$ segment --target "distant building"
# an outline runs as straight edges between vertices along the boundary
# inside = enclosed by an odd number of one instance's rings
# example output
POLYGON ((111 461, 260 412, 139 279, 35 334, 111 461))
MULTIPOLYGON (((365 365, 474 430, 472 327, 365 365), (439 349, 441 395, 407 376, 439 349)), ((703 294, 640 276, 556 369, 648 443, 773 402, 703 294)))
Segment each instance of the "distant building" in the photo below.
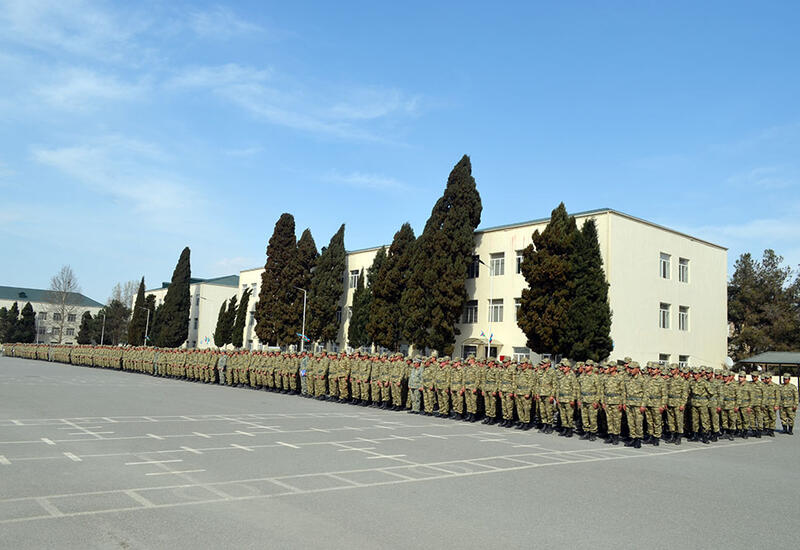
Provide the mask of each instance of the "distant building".
POLYGON ((16 301, 20 312, 26 303, 30 302, 36 314, 37 343, 58 343, 60 334, 63 326, 62 344, 75 344, 80 325, 82 315, 88 310, 94 317, 104 305, 80 293, 70 293, 67 302, 69 306, 64 319, 62 319, 62 308, 57 308, 53 303, 53 294, 48 290, 4 286, 0 286, 0 308, 5 307, 9 309, 16 301))

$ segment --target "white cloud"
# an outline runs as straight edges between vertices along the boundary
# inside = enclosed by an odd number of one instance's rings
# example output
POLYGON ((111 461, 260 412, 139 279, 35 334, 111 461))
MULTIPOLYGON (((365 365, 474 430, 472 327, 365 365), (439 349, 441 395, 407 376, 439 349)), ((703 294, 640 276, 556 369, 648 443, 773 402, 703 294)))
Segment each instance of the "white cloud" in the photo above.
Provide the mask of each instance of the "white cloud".
POLYGON ((333 172, 324 178, 324 180, 334 183, 346 185, 352 187, 371 190, 392 191, 406 191, 410 189, 408 185, 393 178, 379 175, 360 172, 357 171, 346 174, 341 174, 333 172))
POLYGON ((128 101, 140 98, 147 92, 148 85, 143 82, 132 84, 124 82, 112 76, 106 76, 87 69, 79 68, 69 68, 61 71, 51 83, 37 87, 34 92, 47 103, 57 108, 69 110, 85 110, 96 106, 99 101, 128 101))
POLYGON ((763 190, 775 190, 784 189, 795 186, 798 180, 797 172, 786 166, 765 166, 751 169, 751 170, 732 176, 728 179, 728 183, 738 186, 748 188, 757 188, 763 190))
POLYGON ((195 11, 189 14, 188 22, 191 29, 200 36, 209 38, 226 39, 244 34, 262 33, 263 28, 251 22, 245 20, 236 15, 232 10, 222 6, 217 6, 205 11, 195 11))

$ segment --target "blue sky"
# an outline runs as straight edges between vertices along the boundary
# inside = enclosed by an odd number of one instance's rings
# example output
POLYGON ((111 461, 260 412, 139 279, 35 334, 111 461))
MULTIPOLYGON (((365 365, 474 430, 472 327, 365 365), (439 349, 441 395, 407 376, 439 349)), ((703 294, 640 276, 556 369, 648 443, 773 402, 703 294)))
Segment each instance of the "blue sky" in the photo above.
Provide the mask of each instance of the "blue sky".
POLYGON ((169 279, 182 246, 191 246, 193 275, 209 278, 264 264, 266 243, 281 212, 294 213, 299 233, 308 226, 320 248, 343 222, 348 250, 388 243, 405 220, 419 233, 455 161, 469 153, 484 206, 483 227, 543 217, 562 200, 572 212, 608 206, 728 246, 730 264, 742 252, 775 248, 793 267, 800 263, 800 33, 796 32, 800 6, 793 2, 318 2, 112 2, 0 0, 0 284, 45 288, 62 264, 72 264, 87 295, 105 301, 115 283, 145 276, 149 288, 169 279))

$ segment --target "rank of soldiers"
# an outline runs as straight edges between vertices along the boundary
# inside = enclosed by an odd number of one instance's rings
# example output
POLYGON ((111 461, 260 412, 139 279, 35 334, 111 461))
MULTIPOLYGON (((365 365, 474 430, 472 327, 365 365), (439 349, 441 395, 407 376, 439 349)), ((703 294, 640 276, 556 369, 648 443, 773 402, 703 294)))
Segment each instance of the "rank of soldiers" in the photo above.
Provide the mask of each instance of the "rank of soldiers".
POLYGON ((592 440, 602 437, 606 443, 617 445, 624 437, 626 445, 639 448, 643 442, 658 446, 660 441, 680 445, 683 438, 704 443, 724 439, 773 436, 779 413, 783 433, 792 434, 798 403, 798 390, 785 373, 777 385, 769 372, 735 373, 727 370, 647 363, 644 368, 630 358, 619 361, 573 363, 566 358, 556 365, 546 358, 535 366, 528 361, 443 357, 406 358, 400 353, 389 354, 308 352, 188 350, 145 347, 65 346, 38 344, 5 344, 4 355, 137 372, 158 376, 295 394, 305 397, 329 400, 475 422, 483 417, 483 423, 525 430, 536 428, 541 432, 592 440))

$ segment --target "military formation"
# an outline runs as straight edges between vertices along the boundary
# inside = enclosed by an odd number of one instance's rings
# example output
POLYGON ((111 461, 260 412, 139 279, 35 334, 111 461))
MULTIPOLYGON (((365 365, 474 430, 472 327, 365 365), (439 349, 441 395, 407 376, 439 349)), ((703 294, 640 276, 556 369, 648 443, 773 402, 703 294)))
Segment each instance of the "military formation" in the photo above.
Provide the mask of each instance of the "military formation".
POLYGON ((779 385, 768 372, 736 373, 728 370, 647 363, 644 367, 627 357, 619 361, 573 363, 565 358, 556 365, 546 358, 536 365, 526 361, 448 357, 405 357, 401 354, 256 351, 182 350, 146 347, 62 346, 39 344, 5 344, 4 355, 144 373, 150 375, 263 390, 414 413, 503 426, 520 430, 536 429, 569 438, 576 434, 591 442, 601 437, 605 443, 639 448, 643 444, 659 445, 661 441, 678 445, 685 439, 707 443, 722 439, 773 436, 779 415, 783 433, 792 434, 798 403, 798 388, 790 383, 790 374, 784 374, 779 385))

